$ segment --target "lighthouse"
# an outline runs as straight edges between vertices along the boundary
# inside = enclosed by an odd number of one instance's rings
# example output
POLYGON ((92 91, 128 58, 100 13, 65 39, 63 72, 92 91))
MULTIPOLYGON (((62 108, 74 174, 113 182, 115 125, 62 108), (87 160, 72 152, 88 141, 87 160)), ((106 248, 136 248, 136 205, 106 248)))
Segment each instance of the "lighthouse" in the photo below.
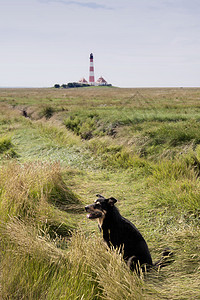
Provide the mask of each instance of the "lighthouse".
POLYGON ((90 57, 90 62, 89 77, 89 81, 90 85, 95 85, 94 69, 93 59, 93 55, 91 52, 90 57))

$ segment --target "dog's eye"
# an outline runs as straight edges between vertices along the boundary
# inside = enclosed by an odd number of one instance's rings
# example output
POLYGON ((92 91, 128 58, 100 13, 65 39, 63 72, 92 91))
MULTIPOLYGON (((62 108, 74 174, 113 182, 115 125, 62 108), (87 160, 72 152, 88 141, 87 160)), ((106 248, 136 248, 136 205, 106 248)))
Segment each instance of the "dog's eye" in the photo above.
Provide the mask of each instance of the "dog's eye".
POLYGON ((97 209, 101 208, 101 205, 99 204, 95 204, 94 208, 97 209))

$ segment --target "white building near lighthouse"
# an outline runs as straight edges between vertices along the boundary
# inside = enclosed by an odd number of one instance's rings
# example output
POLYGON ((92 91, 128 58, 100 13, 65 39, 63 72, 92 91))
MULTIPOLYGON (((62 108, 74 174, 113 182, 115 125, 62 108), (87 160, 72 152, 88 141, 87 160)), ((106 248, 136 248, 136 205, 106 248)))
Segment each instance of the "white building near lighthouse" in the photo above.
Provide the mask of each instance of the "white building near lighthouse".
POLYGON ((100 86, 104 86, 108 84, 106 80, 101 76, 100 78, 99 76, 99 78, 96 82, 97 85, 100 86))
POLYGON ((80 79, 78 83, 84 84, 88 84, 88 82, 84 77, 80 79))

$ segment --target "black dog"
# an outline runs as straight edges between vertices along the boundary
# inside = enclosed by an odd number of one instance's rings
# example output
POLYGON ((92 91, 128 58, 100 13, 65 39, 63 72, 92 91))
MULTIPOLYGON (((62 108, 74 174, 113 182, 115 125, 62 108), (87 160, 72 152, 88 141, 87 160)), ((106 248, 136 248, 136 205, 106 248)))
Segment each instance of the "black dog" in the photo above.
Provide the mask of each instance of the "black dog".
MULTIPOLYGON (((166 265, 166 263, 162 258, 158 263, 153 264, 151 256, 146 242, 141 234, 137 228, 128 220, 121 216, 118 210, 114 204, 118 201, 112 197, 107 199, 100 195, 97 195, 98 199, 92 204, 85 207, 85 209, 89 214, 86 216, 90 219, 97 219, 98 221, 99 229, 103 231, 103 237, 108 246, 111 247, 118 248, 123 254, 124 259, 127 263, 129 267, 133 270, 138 263, 148 269, 154 266, 158 266, 160 267, 166 265)), ((170 253, 167 249, 163 255, 168 257, 170 253)))

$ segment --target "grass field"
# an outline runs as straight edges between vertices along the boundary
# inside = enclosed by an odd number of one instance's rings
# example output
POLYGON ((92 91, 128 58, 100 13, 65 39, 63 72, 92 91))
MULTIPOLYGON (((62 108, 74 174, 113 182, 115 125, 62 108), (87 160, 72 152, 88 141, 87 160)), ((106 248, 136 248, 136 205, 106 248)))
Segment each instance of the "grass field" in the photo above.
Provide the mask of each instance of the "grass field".
POLYGON ((112 300, 129 299, 200 299, 199 283, 200 279, 200 232, 199 228, 200 206, 200 88, 130 89, 123 89, 111 87, 70 89, 0 89, 0 299, 108 299, 112 300), (159 259, 163 250, 168 246, 173 250, 175 259, 173 263, 159 271, 139 276, 130 272, 117 251, 106 249, 96 223, 86 219, 84 206, 94 201, 97 192, 107 197, 113 196, 118 199, 117 205, 122 215, 132 221, 142 233, 148 244, 154 261, 159 259), (23 109, 27 112, 28 118, 23 117, 23 109))

